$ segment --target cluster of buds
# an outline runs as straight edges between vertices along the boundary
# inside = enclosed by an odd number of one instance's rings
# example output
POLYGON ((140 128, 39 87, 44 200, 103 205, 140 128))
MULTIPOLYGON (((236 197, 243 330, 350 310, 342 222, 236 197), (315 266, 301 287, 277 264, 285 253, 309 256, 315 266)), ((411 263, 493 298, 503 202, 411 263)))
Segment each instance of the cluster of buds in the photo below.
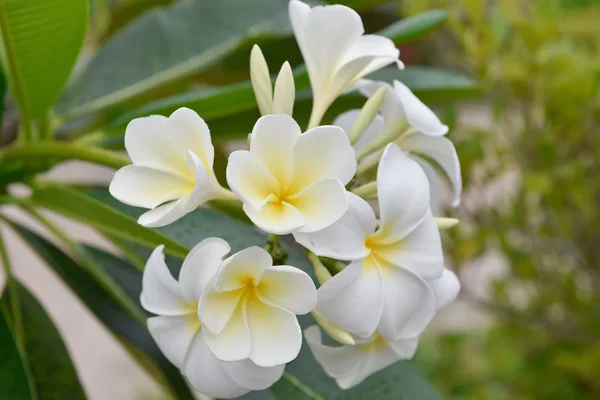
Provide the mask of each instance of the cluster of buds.
POLYGON ((210 200, 223 199, 240 202, 251 222, 272 237, 291 234, 296 242, 305 247, 319 286, 304 272, 294 266, 276 265, 269 251, 253 246, 231 255, 228 243, 218 238, 205 239, 189 252, 176 281, 166 266, 161 246, 152 253, 144 271, 141 303, 146 310, 156 315, 148 320, 148 329, 162 351, 198 391, 212 397, 229 398, 269 387, 282 376, 285 365, 299 355, 303 334, 296 315, 312 313, 319 324, 304 330, 304 337, 317 360, 342 389, 350 388, 394 362, 414 356, 419 337, 436 314, 458 295, 459 283, 452 271, 445 269, 439 229, 454 224, 456 220, 434 217, 434 211, 443 198, 443 182, 430 161, 439 165, 453 187, 452 205, 459 204, 461 190, 460 167, 454 146, 444 136, 449 129, 401 82, 386 83, 362 79, 368 74, 390 64, 402 69, 398 50, 388 38, 365 34, 361 19, 354 10, 340 5, 311 7, 297 0, 289 1, 290 20, 309 73, 314 101, 308 128, 304 133, 293 117, 295 91, 292 70, 287 62, 282 66, 273 89, 267 64, 257 45, 251 50, 251 78, 261 115, 250 132, 249 149, 232 152, 225 174, 230 191, 221 186, 213 172, 214 152, 209 127, 194 111, 183 108, 168 116, 151 116, 130 121, 125 134, 125 147, 133 163, 116 172, 109 189, 112 195, 123 203, 148 209, 138 220, 143 226, 156 227, 171 224, 210 200), (329 126, 320 125, 323 115, 334 100, 348 90, 358 90, 368 98, 362 109, 344 112, 329 126), (322 345, 320 327, 342 345, 335 348, 322 345))

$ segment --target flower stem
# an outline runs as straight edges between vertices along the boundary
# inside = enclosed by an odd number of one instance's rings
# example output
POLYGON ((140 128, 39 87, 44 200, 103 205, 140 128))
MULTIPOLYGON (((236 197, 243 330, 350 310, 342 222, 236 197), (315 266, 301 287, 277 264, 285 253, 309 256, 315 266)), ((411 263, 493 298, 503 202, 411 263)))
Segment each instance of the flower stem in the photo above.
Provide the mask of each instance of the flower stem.
POLYGON ((103 165, 117 169, 122 167, 131 163, 129 158, 118 153, 98 148, 78 145, 69 143, 53 142, 46 142, 42 143, 30 143, 10 148, 0 153, 0 166, 7 162, 15 160, 32 159, 37 160, 40 158, 55 158, 63 160, 70 159, 75 159, 103 165))
POLYGON ((368 200, 369 199, 375 198, 377 194, 377 181, 373 181, 353 189, 352 192, 357 195, 363 198, 368 200))
POLYGON ((331 102, 327 103, 323 102, 316 98, 313 98, 313 103, 310 117, 308 125, 307 130, 318 127, 331 102))
POLYGON ((265 249, 271 256, 273 260, 273 265, 283 265, 287 261, 288 255, 282 248, 280 241, 280 236, 272 234, 269 234, 266 245, 265 244, 265 249))

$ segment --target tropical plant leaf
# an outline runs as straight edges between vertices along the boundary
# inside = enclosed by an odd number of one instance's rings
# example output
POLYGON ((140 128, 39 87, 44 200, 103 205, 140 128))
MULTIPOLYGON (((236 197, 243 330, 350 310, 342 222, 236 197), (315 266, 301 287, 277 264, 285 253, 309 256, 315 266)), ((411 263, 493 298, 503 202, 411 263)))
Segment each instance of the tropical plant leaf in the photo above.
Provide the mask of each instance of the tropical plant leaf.
POLYGON ((430 10, 417 15, 405 18, 390 25, 381 31, 380 34, 390 38, 396 43, 406 43, 417 39, 436 28, 447 19, 448 15, 445 10, 437 9, 430 10))
POLYGON ((40 183, 34 190, 30 200, 35 204, 79 221, 83 222, 111 235, 136 242, 151 247, 155 247, 163 243, 167 252, 183 257, 187 254, 188 249, 154 230, 143 227, 129 216, 115 210, 81 192, 66 186, 48 183, 40 183))
MULTIPOLYGON (((300 356, 286 367, 286 375, 268 391, 270 398, 290 400, 303 399, 347 399, 410 400, 414 399, 425 400, 441 400, 436 390, 419 375, 408 362, 400 362, 370 377, 357 387, 346 391, 340 389, 331 378, 326 375, 309 350, 304 342, 300 356)), ((162 233, 190 247, 208 237, 221 237, 229 242, 234 252, 252 245, 264 246, 267 236, 252 226, 236 220, 212 210, 206 209, 198 209, 180 221, 160 229, 162 233)), ((95 188, 88 191, 91 196, 105 202, 134 217, 140 212, 136 209, 117 202, 103 189, 95 188)), ((288 264, 303 269, 312 276, 312 269, 307 259, 292 248, 286 247, 289 254, 288 264)), ((300 318, 301 325, 305 328, 315 323, 311 316, 304 316, 300 318)), ((142 254, 147 257, 150 249, 142 249, 142 254)), ((121 282, 127 278, 118 278, 121 282)))
POLYGON ((259 37, 276 37, 290 32, 287 16, 287 0, 222 0, 210 1, 179 2, 168 8, 156 8, 144 14, 110 38, 94 58, 75 84, 65 94, 59 104, 58 109, 62 115, 69 118, 83 115, 132 98, 144 92, 208 68, 251 38, 255 40, 259 37))
POLYGON ((11 91, 25 119, 36 119, 43 118, 48 110, 55 102, 68 79, 84 40, 89 15, 88 0, 56 0, 50 1, 28 0, 5 0, 0 3, 0 22, 4 67, 9 80, 11 91))
POLYGON ((9 325, 8 316, 8 307, 3 307, 6 311, 0 310, 0 390, 2 398, 11 399, 30 399, 33 397, 31 392, 29 379, 25 363, 18 348, 14 335, 9 325))
MULTIPOLYGON (((44 309, 39 303, 24 287, 19 285, 18 290, 19 307, 21 315, 21 329, 23 348, 23 360, 31 378, 30 387, 33 392, 29 397, 13 397, 17 399, 62 400, 85 400, 86 396, 81 385, 69 354, 58 331, 44 309)), ((1 299, 2 305, 5 309, 9 309, 9 298, 6 294, 1 299)))
MULTIPOLYGON (((66 254, 42 237, 24 227, 14 224, 13 226, 17 233, 42 257, 49 267, 53 269, 78 297, 119 340, 123 340, 129 344, 147 355, 156 365, 163 375, 163 382, 167 382, 172 391, 176 394, 178 399, 194 399, 179 371, 162 354, 150 336, 144 325, 141 324, 114 301, 110 294, 89 275, 87 271, 66 254)), ((131 265, 99 250, 94 250, 89 253, 105 270, 110 269, 113 276, 130 284, 119 283, 123 289, 139 307, 139 296, 141 285, 141 272, 131 265), (139 285, 135 289, 130 285, 139 285)))

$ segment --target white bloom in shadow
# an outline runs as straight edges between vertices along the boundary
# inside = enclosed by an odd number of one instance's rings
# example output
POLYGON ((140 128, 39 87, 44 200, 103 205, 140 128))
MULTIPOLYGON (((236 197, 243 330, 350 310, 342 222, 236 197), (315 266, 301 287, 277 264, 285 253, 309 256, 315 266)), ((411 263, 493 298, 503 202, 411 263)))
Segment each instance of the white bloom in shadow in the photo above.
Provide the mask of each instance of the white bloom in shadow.
POLYGON ((198 302, 231 247, 226 242, 217 238, 210 238, 204 240, 192 249, 183 264, 179 274, 179 281, 175 280, 166 266, 162 246, 154 250, 147 263, 143 275, 141 303, 146 310, 157 315, 148 319, 147 324, 151 335, 167 359, 180 369, 182 373, 197 391, 214 398, 233 398, 254 390, 260 390, 268 388, 282 376, 284 368, 283 364, 266 367, 259 366, 248 359, 231 362, 224 362, 217 359, 209 349, 205 339, 205 328, 201 325, 198 315, 198 302))
MULTIPOLYGON (((354 147, 358 151, 364 148, 389 125, 404 121, 410 126, 410 131, 395 142, 422 166, 430 182, 432 209, 437 209, 443 197, 443 188, 440 175, 430 163, 429 158, 439 165, 449 179, 453 189, 452 206, 459 206, 462 189, 462 183, 459 159, 455 148, 452 142, 443 136, 447 134, 448 129, 431 110, 414 95, 407 86, 398 81, 394 81, 393 87, 384 82, 362 79, 356 84, 356 88, 367 97, 371 96, 382 86, 386 88, 386 94, 380 112, 354 147)), ((339 115, 333 123, 348 132, 358 117, 360 110, 350 110, 339 115)))
POLYGON ((235 361, 247 359, 262 367, 272 367, 289 362, 296 358, 301 348, 302 336, 296 314, 306 314, 313 310, 317 301, 317 292, 312 279, 302 271, 292 266, 273 266, 271 257, 267 251, 258 247, 250 247, 235 254, 224 261, 207 291, 200 301, 199 314, 203 325, 206 329, 205 337, 208 347, 217 358, 224 361, 235 361))
POLYGON ((116 172, 108 189, 114 198, 128 205, 150 209, 139 218, 139 224, 149 227, 157 227, 170 224, 195 209, 204 202, 228 196, 218 183, 213 172, 214 151, 208 126, 194 111, 186 108, 180 108, 167 117, 156 115, 132 120, 127 126, 125 136, 125 147, 133 164, 124 167, 116 172))
MULTIPOLYGON (((377 332, 367 339, 356 338, 356 345, 334 347, 323 345, 320 331, 318 326, 311 326, 305 330, 305 338, 313 354, 328 375, 335 379, 339 387, 343 389, 348 389, 358 385, 371 375, 401 360, 411 359, 414 355, 418 345, 419 337, 395 340, 388 340, 377 332)), ((455 299, 460 289, 460 284, 454 273, 445 268, 442 277, 428 282, 435 294, 436 313, 440 312, 443 308, 455 299)))
POLYGON ((332 322, 359 337, 370 337, 377 329, 379 334, 391 340, 404 339, 418 336, 435 315, 435 301, 432 290, 425 280, 440 278, 443 268, 443 258, 440 235, 429 207, 429 185, 423 171, 415 161, 409 158, 393 143, 386 148, 379 165, 377 181, 380 215, 379 228, 374 212, 366 201, 350 193, 348 211, 340 220, 331 226, 318 232, 293 234, 297 241, 317 255, 352 262, 318 289, 319 299, 316 309, 332 322))
POLYGON ((390 39, 376 35, 365 35, 362 21, 359 15, 352 9, 341 5, 319 6, 312 8, 299 0, 292 0, 289 4, 289 14, 294 33, 306 65, 311 83, 314 101, 313 116, 319 120, 327 108, 340 94, 349 89, 361 78, 392 63, 402 67, 399 57, 399 51, 390 39))
POLYGON ((325 228, 339 219, 347 209, 347 196, 345 185, 351 180, 356 170, 356 161, 355 154, 346 134, 341 128, 332 126, 322 126, 311 129, 302 134, 300 128, 293 118, 285 114, 263 116, 256 123, 251 134, 250 151, 236 151, 230 155, 227 170, 227 180, 231 188, 242 201, 244 210, 253 223, 266 232, 277 234, 285 234, 293 232, 312 232, 325 228))

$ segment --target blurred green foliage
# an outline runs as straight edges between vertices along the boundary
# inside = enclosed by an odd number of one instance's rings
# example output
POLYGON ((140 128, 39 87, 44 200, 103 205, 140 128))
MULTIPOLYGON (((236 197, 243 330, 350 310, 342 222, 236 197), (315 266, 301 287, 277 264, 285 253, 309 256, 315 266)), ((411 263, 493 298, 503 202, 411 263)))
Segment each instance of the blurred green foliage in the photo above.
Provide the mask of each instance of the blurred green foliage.
POLYGON ((600 3, 592 0, 504 0, 490 1, 412 0, 404 2, 403 12, 411 14, 435 7, 446 9, 450 15, 446 29, 424 45, 437 60, 463 69, 476 77, 486 92, 488 102, 478 112, 491 112, 491 122, 472 127, 468 119, 455 125, 452 135, 461 158, 465 191, 463 204, 458 212, 462 223, 447 240, 448 261, 460 269, 489 251, 499 251, 507 257, 508 272, 494 280, 488 297, 477 297, 478 289, 464 285, 463 298, 497 318, 491 327, 471 332, 443 335, 425 343, 417 359, 446 399, 600 399, 600 248, 600 178, 598 174, 600 162, 600 3), (517 178, 499 190, 492 190, 508 173, 517 178))

